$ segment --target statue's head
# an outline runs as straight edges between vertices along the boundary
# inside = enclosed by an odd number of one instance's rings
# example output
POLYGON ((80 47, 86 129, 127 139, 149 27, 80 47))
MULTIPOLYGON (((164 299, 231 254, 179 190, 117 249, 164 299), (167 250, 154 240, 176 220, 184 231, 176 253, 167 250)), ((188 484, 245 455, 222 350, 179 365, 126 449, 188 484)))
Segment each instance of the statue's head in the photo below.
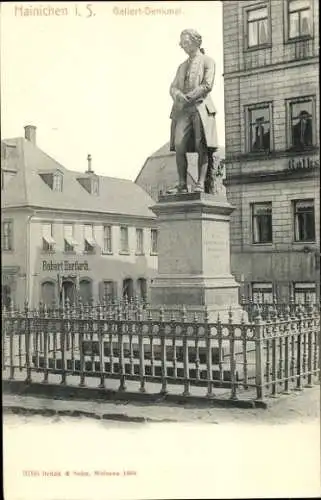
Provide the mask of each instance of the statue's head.
POLYGON ((180 39, 180 47, 182 47, 185 52, 189 55, 193 53, 198 49, 200 49, 202 42, 202 38, 200 34, 195 30, 191 29, 186 29, 181 32, 180 39))

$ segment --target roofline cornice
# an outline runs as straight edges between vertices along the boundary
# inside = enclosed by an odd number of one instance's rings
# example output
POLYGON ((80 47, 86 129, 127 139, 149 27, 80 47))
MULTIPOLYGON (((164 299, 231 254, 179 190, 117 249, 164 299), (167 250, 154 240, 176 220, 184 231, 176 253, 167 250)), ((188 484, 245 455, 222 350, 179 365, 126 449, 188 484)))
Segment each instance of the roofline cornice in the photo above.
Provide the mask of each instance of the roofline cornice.
POLYGON ((83 216, 85 214, 90 217, 91 216, 95 216, 101 218, 105 217, 126 218, 132 220, 136 219, 150 220, 157 219, 155 214, 150 216, 144 215, 139 215, 127 214, 115 212, 108 212, 90 211, 84 210, 66 209, 62 209, 51 207, 43 207, 35 205, 22 205, 18 206, 12 206, 2 207, 2 210, 27 210, 34 211, 38 213, 49 212, 64 215, 64 214, 68 215, 71 214, 83 216))

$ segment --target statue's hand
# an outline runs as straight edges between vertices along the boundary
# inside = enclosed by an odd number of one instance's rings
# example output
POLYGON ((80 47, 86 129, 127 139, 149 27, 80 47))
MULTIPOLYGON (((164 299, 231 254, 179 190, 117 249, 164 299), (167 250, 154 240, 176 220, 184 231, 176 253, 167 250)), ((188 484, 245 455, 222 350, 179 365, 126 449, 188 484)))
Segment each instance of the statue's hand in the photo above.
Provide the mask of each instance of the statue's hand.
POLYGON ((178 102, 182 104, 190 102, 189 101, 189 100, 183 93, 179 91, 180 92, 176 94, 176 99, 178 102))

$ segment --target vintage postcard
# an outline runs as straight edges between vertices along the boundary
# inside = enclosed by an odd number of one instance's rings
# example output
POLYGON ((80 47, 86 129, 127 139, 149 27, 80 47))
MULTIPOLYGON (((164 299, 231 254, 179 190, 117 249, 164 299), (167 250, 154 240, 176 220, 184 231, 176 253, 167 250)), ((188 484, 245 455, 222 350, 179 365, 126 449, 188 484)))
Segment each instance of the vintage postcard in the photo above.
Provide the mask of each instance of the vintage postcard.
POLYGON ((321 495, 320 430, 320 283, 319 1, 315 0, 226 0, 222 1, 102 2, 7 2, 1 4, 1 240, 2 356, 4 496, 6 500, 117 500, 213 498, 313 498, 321 495))

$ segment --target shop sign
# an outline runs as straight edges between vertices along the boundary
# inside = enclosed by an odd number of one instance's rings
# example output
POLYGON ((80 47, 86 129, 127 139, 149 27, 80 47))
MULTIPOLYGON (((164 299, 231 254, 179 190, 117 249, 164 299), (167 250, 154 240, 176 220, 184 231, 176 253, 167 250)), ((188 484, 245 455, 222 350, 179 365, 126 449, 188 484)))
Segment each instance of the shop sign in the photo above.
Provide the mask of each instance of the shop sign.
POLYGON ((319 162, 320 161, 309 158, 303 157, 304 158, 294 159, 290 159, 288 162, 288 169, 291 170, 310 170, 315 168, 319 168, 319 162))
POLYGON ((89 266, 87 261, 81 262, 76 261, 72 261, 72 262, 67 260, 61 261, 56 262, 51 260, 50 261, 46 260, 42 260, 42 270, 45 271, 49 272, 51 271, 55 272, 60 271, 89 271, 89 266))

